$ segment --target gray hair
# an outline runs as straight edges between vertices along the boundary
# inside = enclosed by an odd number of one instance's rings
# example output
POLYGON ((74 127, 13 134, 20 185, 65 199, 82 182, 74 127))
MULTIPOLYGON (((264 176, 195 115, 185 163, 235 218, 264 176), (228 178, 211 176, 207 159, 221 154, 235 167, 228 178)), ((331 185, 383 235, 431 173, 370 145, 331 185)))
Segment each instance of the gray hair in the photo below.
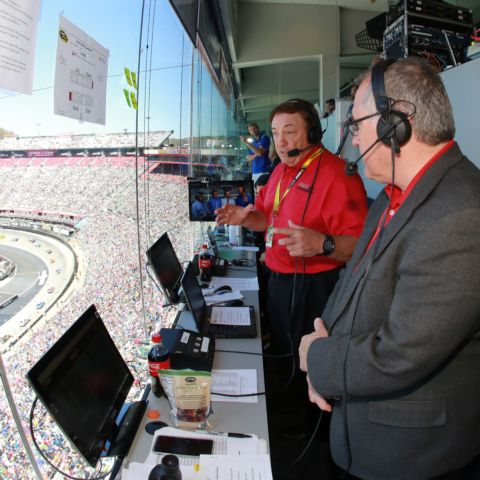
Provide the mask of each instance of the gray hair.
MULTIPOLYGON (((411 119, 412 129, 419 141, 429 145, 436 145, 453 139, 455 132, 455 127, 451 104, 440 76, 422 57, 408 57, 395 62, 387 68, 384 75, 385 89, 387 96, 396 101, 395 109, 403 111, 408 114, 412 113, 410 103, 416 107, 416 113, 411 119)), ((373 93, 370 89, 364 100, 373 101, 373 93)), ((371 70, 365 76, 371 77, 371 70)))

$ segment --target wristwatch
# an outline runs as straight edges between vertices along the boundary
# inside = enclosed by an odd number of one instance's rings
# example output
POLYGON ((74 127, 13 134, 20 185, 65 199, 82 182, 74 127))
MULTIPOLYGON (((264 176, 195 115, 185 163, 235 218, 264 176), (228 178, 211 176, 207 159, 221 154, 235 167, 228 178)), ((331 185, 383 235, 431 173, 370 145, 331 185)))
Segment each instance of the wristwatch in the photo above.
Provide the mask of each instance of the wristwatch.
POLYGON ((334 239, 331 235, 325 234, 325 239, 323 243, 323 251, 322 255, 329 255, 334 252, 335 248, 335 243, 334 239))

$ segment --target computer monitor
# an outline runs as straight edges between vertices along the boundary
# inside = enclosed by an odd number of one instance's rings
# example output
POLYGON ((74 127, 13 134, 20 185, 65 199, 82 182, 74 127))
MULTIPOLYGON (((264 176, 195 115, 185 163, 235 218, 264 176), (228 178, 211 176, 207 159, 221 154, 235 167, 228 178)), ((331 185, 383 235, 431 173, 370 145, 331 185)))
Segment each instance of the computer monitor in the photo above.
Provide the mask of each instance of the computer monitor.
POLYGON ((183 273, 183 269, 173 247, 167 232, 165 232, 146 252, 148 259, 165 297, 172 303, 176 303, 179 298, 179 291, 181 284, 181 280, 183 273))
POLYGON ((27 374, 27 378, 39 398, 68 439, 91 466, 95 466, 107 442, 116 437, 118 430, 116 422, 133 382, 134 378, 110 336, 94 305, 87 310, 31 369, 27 374))
POLYGON ((189 205, 189 217, 190 221, 215 221, 215 216, 214 211, 219 206, 228 203, 244 206, 247 204, 240 199, 240 190, 243 188, 247 195, 248 203, 254 203, 254 189, 252 180, 220 180, 216 181, 189 179, 188 185, 189 205))

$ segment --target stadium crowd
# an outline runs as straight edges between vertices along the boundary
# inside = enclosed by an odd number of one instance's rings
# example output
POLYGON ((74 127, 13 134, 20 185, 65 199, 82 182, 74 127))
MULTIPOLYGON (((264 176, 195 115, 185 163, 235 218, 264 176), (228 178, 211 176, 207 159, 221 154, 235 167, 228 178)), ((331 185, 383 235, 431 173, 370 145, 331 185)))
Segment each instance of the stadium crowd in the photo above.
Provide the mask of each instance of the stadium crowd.
MULTIPOLYGON (((3 357, 12 390, 27 433, 30 409, 34 395, 25 378, 25 374, 89 305, 95 304, 117 346, 134 373, 135 383, 130 396, 138 398, 148 377, 145 353, 148 348, 148 339, 152 330, 166 323, 166 310, 161 308, 163 297, 144 269, 142 273, 146 322, 144 322, 139 270, 137 232, 140 231, 140 249, 146 261, 144 252, 163 232, 168 231, 180 260, 189 260, 193 250, 192 232, 188 218, 188 197, 185 177, 165 175, 140 175, 145 167, 139 167, 139 229, 137 229, 135 171, 131 168, 116 168, 106 165, 84 168, 80 162, 77 166, 0 167, 3 187, 0 191, 0 207, 65 211, 85 215, 80 227, 73 237, 73 246, 81 251, 78 274, 80 287, 65 299, 60 298, 55 306, 23 337, 3 357)), ((0 478, 20 480, 33 478, 33 472, 30 468, 3 390, 0 394, 0 478)), ((46 455, 60 468, 70 474, 81 475, 92 474, 92 469, 81 466, 79 455, 71 451, 56 427, 44 420, 43 407, 36 406, 35 425, 39 426, 36 437, 46 455)), ((49 467, 44 470, 47 476, 52 475, 53 470, 49 467)))

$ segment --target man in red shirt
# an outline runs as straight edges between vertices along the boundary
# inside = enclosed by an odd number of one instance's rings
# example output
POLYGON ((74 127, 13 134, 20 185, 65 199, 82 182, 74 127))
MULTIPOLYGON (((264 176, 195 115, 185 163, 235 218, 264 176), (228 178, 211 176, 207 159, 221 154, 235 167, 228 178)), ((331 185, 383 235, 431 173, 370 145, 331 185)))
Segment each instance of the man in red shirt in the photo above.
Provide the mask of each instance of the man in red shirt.
POLYGON ((313 319, 322 311, 338 277, 339 270, 349 259, 363 227, 367 211, 366 194, 359 175, 345 176, 345 162, 326 150, 321 143, 321 128, 318 113, 310 103, 304 100, 294 99, 277 106, 271 113, 270 120, 274 143, 281 163, 273 172, 267 184, 261 191, 255 203, 244 208, 236 206, 226 206, 216 211, 218 224, 242 225, 254 231, 265 231, 266 249, 266 264, 270 271, 267 296, 267 302, 272 333, 271 344, 275 352, 282 353, 292 352, 296 358, 301 336, 313 329, 313 319))

